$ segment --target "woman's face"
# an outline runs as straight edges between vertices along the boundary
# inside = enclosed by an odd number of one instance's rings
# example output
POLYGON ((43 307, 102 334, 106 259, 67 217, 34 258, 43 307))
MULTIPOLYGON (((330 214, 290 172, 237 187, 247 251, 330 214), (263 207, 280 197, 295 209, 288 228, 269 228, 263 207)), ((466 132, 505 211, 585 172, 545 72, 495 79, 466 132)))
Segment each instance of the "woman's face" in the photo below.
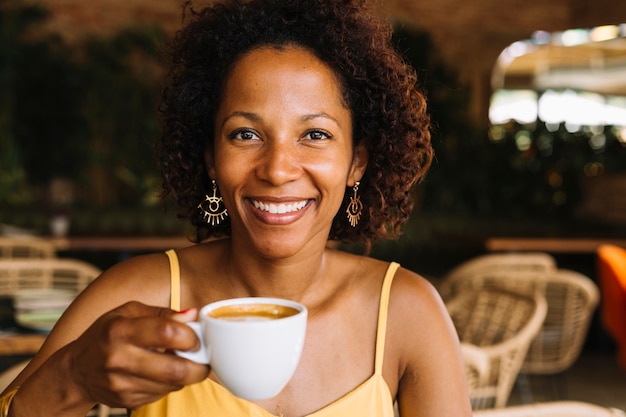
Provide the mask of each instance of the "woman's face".
POLYGON ((367 160, 366 150, 359 146, 353 153, 351 113, 343 102, 339 83, 330 68, 307 50, 295 47, 280 49, 265 47, 248 52, 237 61, 226 81, 224 95, 216 116, 214 149, 207 149, 206 159, 210 177, 216 180, 231 218, 233 239, 241 238, 267 257, 285 257, 296 253, 309 242, 326 243, 332 221, 339 209, 346 190, 362 177, 367 160))

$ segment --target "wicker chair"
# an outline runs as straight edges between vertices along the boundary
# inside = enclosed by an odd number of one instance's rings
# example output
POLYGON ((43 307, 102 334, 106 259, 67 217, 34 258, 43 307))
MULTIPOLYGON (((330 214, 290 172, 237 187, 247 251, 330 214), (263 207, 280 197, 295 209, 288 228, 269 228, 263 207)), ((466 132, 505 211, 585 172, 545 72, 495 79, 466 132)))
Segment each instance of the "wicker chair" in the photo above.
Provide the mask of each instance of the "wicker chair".
POLYGON ((546 297, 548 307, 546 319, 531 346, 522 368, 523 371, 532 374, 556 374, 568 369, 579 356, 585 340, 593 313, 599 302, 599 290, 591 279, 575 271, 561 269, 548 272, 509 271, 497 270, 479 272, 473 275, 452 277, 446 284, 450 294, 454 294, 494 287, 526 292, 539 291, 546 297))
POLYGON ((473 417, 625 417, 626 415, 623 411, 604 407, 584 402, 576 401, 556 401, 554 402, 549 402, 524 405, 488 410, 480 410, 473 413, 473 417))
POLYGON ((601 317, 604 326, 617 345, 618 362, 622 368, 626 371, 626 249, 617 246, 605 244, 599 247, 597 251, 597 261, 598 277, 600 282, 602 295, 601 317))
POLYGON ((77 294, 81 291, 94 279, 101 273, 100 269, 89 263, 77 259, 61 258, 51 258, 49 259, 0 259, 0 295, 14 295, 18 290, 27 289, 46 289, 50 288, 68 290, 77 294))
POLYGON ((468 260, 462 263, 451 270, 444 276, 440 286, 438 289, 444 299, 451 298, 455 293, 455 286, 457 282, 465 277, 474 275, 477 273, 485 271, 518 271, 539 272, 552 271, 557 269, 556 260, 549 254, 542 252, 513 252, 511 253, 492 253, 475 257, 468 260))
POLYGON ((56 258, 56 247, 50 242, 39 238, 22 236, 16 237, 12 237, 0 236, 0 259, 17 258, 56 258))
POLYGON ((461 351, 465 367, 465 372, 468 386, 470 391, 486 385, 489 379, 490 365, 490 359, 487 353, 477 346, 465 343, 461 343, 461 351))
POLYGON ((491 288, 478 291, 468 291, 448 301, 446 305, 462 343, 473 345, 482 351, 489 359, 488 376, 483 384, 470 389, 470 393, 473 409, 479 409, 505 406, 530 344, 540 328, 546 316, 547 304, 544 297, 539 293, 521 293, 491 288))

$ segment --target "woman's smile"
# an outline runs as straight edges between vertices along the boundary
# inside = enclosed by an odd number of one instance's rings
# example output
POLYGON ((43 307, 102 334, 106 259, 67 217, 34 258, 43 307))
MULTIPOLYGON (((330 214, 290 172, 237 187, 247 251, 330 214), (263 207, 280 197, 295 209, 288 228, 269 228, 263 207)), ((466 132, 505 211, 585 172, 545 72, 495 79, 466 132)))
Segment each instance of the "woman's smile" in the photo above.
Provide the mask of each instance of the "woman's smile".
POLYGON ((303 217, 314 200, 304 200, 284 202, 267 201, 252 199, 248 199, 249 206, 253 208, 252 212, 255 218, 264 223, 271 225, 288 225, 298 220, 303 217))
POLYGON ((277 204, 273 203, 265 203, 261 201, 253 200, 252 201, 255 207, 260 210, 273 214, 281 214, 290 213, 302 210, 306 205, 308 200, 304 200, 299 202, 289 203, 281 203, 277 204))

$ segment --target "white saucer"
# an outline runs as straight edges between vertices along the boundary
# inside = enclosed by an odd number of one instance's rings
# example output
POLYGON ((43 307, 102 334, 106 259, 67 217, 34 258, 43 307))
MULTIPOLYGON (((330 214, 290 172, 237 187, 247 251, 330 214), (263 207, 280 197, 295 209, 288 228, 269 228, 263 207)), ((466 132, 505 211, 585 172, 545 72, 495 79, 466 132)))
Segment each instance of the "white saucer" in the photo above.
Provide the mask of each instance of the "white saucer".
POLYGON ((28 310, 41 310, 64 309, 72 302, 76 295, 72 291, 60 289, 23 289, 17 291, 14 295, 13 299, 14 307, 17 311, 28 310))
POLYGON ((40 331, 50 331, 63 313, 63 310, 46 310, 44 311, 31 311, 17 312, 15 315, 15 320, 17 324, 25 328, 40 331))

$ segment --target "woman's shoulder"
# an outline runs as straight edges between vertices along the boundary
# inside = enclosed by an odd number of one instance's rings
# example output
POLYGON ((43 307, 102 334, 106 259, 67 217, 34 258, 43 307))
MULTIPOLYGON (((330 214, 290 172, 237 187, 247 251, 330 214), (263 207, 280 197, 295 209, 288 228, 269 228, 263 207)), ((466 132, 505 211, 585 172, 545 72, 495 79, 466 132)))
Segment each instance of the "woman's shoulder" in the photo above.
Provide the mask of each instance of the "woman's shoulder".
POLYGON ((96 292, 101 296, 106 295, 114 303, 121 304, 126 301, 139 301, 150 304, 161 304, 164 293, 169 293, 170 262, 164 252, 137 255, 115 264, 103 272, 86 290, 87 294, 96 292))
POLYGON ((339 263, 348 269, 356 272, 349 272, 358 274, 359 279, 371 283, 372 290, 379 292, 385 279, 391 280, 390 305, 395 306, 402 306, 402 309, 409 309, 417 311, 432 308, 438 308, 442 305, 438 292, 432 283, 420 274, 404 267, 396 262, 378 259, 373 257, 356 255, 348 253, 341 253, 339 263), (391 264, 398 264, 394 269, 391 264))
POLYGON ((412 270, 405 268, 399 263, 392 261, 388 261, 366 256, 362 256, 350 254, 342 254, 346 258, 341 261, 347 265, 354 264, 358 264, 357 268, 363 276, 370 276, 372 280, 382 282, 386 277, 392 280, 391 289, 391 297, 397 301, 404 301, 413 305, 417 299, 427 298, 436 301, 439 297, 438 293, 433 284, 420 274, 412 270), (393 269, 392 264, 397 264, 397 269, 393 269))
POLYGON ((401 326, 423 326, 428 320, 431 323, 437 322, 439 317, 445 321, 447 314, 445 306, 439 293, 434 284, 423 276, 407 268, 399 267, 393 279, 390 295, 390 316, 401 326))
POLYGON ((424 301, 427 299, 438 304, 441 299, 437 290, 433 283, 420 274, 412 270, 405 268, 400 265, 398 268, 393 281, 392 289, 395 297, 405 301, 414 306, 416 298, 424 301))
MULTIPOLYGON (((448 328, 450 323, 448 314, 445 305, 436 288, 432 283, 420 274, 400 265, 393 275, 391 286, 389 294, 388 321, 388 327, 392 337, 396 336, 397 347, 415 344, 419 341, 407 339, 407 334, 418 335, 423 331, 428 333, 435 339, 434 333, 440 333, 444 328, 448 328), (420 332, 415 331, 420 328, 420 332)), ((392 263, 386 262, 385 267, 389 267, 392 263)))
POLYGON ((176 270, 180 270, 184 268, 192 267, 197 264, 206 262, 217 250, 215 243, 194 244, 190 243, 190 245, 182 248, 177 248, 166 251, 146 254, 137 255, 127 259, 114 265, 105 271, 100 278, 109 282, 122 285, 122 281, 131 285, 138 281, 142 284, 161 286, 165 286, 169 289, 171 274, 176 270), (166 252, 171 252, 170 257, 166 252))
POLYGON ((100 278, 116 285, 146 285, 156 288, 165 288, 169 294, 172 273, 180 273, 185 270, 202 268, 207 263, 219 256, 221 244, 213 242, 198 244, 191 244, 187 247, 172 249, 168 251, 138 255, 127 259, 109 268, 100 278), (172 252, 169 257, 166 252, 172 252))

